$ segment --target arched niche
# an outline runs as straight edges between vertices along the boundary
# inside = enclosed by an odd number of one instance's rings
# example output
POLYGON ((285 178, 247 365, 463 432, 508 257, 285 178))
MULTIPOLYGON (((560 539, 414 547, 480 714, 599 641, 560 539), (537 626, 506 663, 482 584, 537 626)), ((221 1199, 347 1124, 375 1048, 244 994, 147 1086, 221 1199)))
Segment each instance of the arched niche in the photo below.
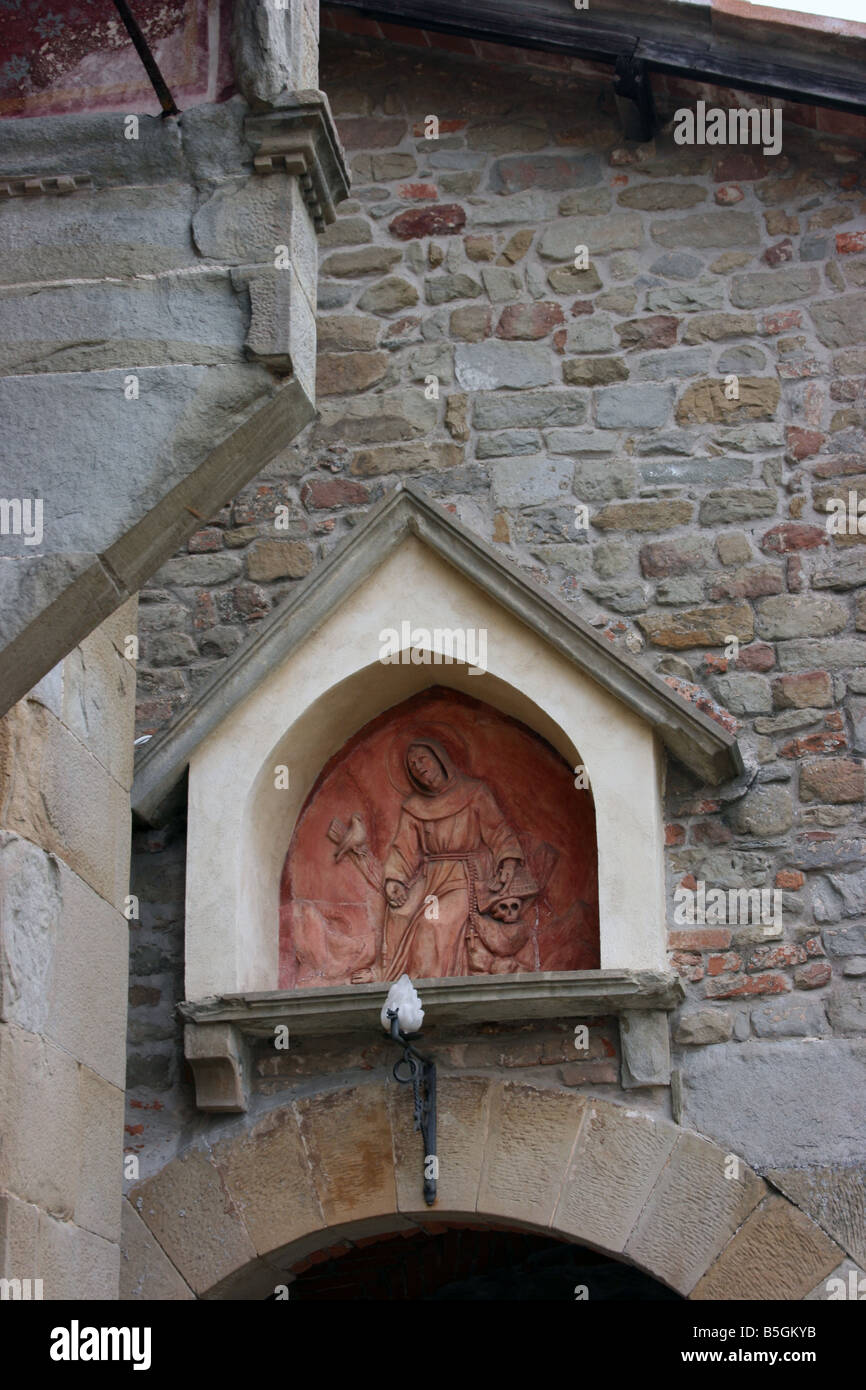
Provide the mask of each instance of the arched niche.
POLYGON ((597 850, 599 969, 519 971, 513 975, 435 978, 424 986, 438 1024, 619 1014, 623 1087, 667 1086, 671 1073, 666 1013, 683 998, 679 978, 666 970, 662 790, 668 751, 711 786, 736 776, 744 768, 733 732, 708 713, 699 687, 673 686, 603 636, 414 487, 400 485, 279 606, 139 756, 133 792, 135 815, 155 825, 175 810, 187 770, 187 824, 185 1053, 195 1071, 198 1106, 215 1111, 244 1111, 249 1100, 249 1039, 274 1035, 277 1024, 301 1034, 377 1027, 385 981, 280 990, 280 882, 286 854, 303 808, 324 769, 367 725, 434 685, 472 698, 544 741, 568 769, 582 768, 592 790, 597 850), (444 634, 455 636, 458 660, 443 662, 444 634))
POLYGON ((572 768, 581 763, 587 771, 596 810, 600 968, 661 971, 665 966, 665 916, 663 890, 662 749, 654 727, 519 618, 411 534, 273 669, 260 669, 256 683, 196 747, 189 758, 186 924, 186 994, 189 1001, 209 996, 275 990, 279 980, 279 885, 284 860, 300 810, 327 761, 368 722, 435 681, 485 701, 503 714, 519 720, 551 744, 572 768), (487 634, 486 669, 474 676, 467 665, 422 664, 381 662, 382 631, 400 628, 410 610, 413 630, 477 628, 487 634))

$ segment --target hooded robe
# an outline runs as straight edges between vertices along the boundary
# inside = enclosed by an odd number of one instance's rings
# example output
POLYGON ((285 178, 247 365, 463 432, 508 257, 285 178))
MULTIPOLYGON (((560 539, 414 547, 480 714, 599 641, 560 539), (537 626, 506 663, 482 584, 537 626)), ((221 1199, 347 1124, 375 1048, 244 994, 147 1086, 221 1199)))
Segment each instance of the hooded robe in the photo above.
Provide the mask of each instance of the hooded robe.
POLYGON ((412 740, 403 758, 406 774, 415 791, 404 800, 397 830, 383 866, 383 880, 395 879, 409 889, 409 896, 403 908, 385 908, 383 977, 393 981, 404 973, 415 979, 469 975, 466 936, 477 913, 475 884, 485 886, 506 859, 523 862, 524 856, 518 837, 507 821, 485 782, 460 773, 445 749, 437 741, 426 739, 412 740), (441 765, 447 776, 443 786, 435 790, 422 786, 408 765, 409 748, 422 745, 441 765), (425 909, 425 902, 432 894, 436 903, 425 909))

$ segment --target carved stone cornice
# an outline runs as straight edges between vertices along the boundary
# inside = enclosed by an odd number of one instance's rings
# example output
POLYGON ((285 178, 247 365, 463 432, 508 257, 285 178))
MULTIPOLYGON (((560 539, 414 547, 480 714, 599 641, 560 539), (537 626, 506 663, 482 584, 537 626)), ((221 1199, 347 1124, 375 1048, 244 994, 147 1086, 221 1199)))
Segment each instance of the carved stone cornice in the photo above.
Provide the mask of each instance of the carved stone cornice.
POLYGON ((0 198, 28 197, 49 195, 60 196, 83 190, 93 189, 93 177, 89 174, 83 173, 74 175, 65 174, 55 175, 38 174, 0 175, 0 198))
POLYGON ((245 136, 254 149, 254 168, 259 174, 288 173, 298 177, 304 198, 316 228, 320 232, 336 218, 335 206, 347 197, 350 189, 348 169, 327 99, 323 93, 316 91, 303 91, 294 94, 291 100, 268 113, 248 116, 245 122, 245 136))
MULTIPOLYGON (((474 1022, 520 1020, 619 1013, 630 1010, 674 1010, 684 998, 681 982, 675 973, 647 970, 603 969, 568 972, 536 972, 494 977, 459 977, 412 981, 423 995, 430 1022, 449 1026, 474 1022)), ((242 994, 180 1003, 177 1008, 187 1024, 234 1023, 247 1036, 269 1036, 276 1025, 285 1024, 296 1034, 322 1034, 376 1028, 390 985, 376 983, 242 994)))
MULTIPOLYGON (((619 1015, 622 1060, 621 1080, 624 1090, 671 1085, 668 1014, 682 1003, 685 991, 677 974, 664 971, 611 969, 568 972, 541 972, 495 977, 461 977, 414 981, 422 995, 429 1022, 446 1028, 470 1024, 619 1015)), ((319 1036, 365 1032, 374 1039, 381 1030, 380 1013, 390 986, 386 983, 240 994, 179 1003, 178 1011, 185 1023, 185 1053, 194 1073, 198 1109, 236 1113, 248 1109, 250 1077, 249 1044, 284 1026, 294 1035, 319 1036)))

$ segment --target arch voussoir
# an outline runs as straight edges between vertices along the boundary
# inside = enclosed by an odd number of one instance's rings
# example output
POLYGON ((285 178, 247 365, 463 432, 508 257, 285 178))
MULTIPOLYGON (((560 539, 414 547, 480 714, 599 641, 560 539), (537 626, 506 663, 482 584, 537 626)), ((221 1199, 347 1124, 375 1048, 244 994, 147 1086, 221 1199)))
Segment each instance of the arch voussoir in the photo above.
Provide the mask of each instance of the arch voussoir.
POLYGON ((691 1293, 694 1300, 802 1300, 841 1263, 845 1253, 810 1217, 784 1197, 769 1193, 753 1211, 691 1293))
MULTIPOLYGON (((813 1220, 722 1147, 660 1116, 558 1087, 473 1075, 441 1074, 439 1082, 439 1194, 434 1209, 423 1204, 423 1141, 413 1126, 412 1089, 389 1078, 302 1096, 246 1121, 243 1128, 178 1156, 130 1194, 130 1202, 187 1287, 199 1298, 264 1297, 302 1261, 358 1240, 451 1219, 546 1231, 633 1264, 686 1297, 705 1299, 803 1299, 844 1262, 845 1253, 813 1220)), ((148 1293, 145 1280, 135 1297, 172 1296, 148 1293)))

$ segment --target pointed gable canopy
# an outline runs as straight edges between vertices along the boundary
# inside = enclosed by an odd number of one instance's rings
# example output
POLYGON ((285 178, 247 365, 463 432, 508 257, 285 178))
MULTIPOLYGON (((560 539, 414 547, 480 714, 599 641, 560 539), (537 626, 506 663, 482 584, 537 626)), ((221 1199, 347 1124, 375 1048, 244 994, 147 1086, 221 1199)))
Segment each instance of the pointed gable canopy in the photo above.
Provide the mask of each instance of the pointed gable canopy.
POLYGON ((156 823, 199 745, 255 687, 314 631, 412 534, 420 541, 656 730, 669 751, 706 783, 717 784, 737 776, 744 768, 735 736, 683 698, 663 680, 598 634, 590 625, 430 499, 418 486, 401 483, 369 513, 364 522, 259 625, 254 635, 227 659, 181 711, 145 746, 138 762, 132 793, 133 810, 143 821, 156 823))

